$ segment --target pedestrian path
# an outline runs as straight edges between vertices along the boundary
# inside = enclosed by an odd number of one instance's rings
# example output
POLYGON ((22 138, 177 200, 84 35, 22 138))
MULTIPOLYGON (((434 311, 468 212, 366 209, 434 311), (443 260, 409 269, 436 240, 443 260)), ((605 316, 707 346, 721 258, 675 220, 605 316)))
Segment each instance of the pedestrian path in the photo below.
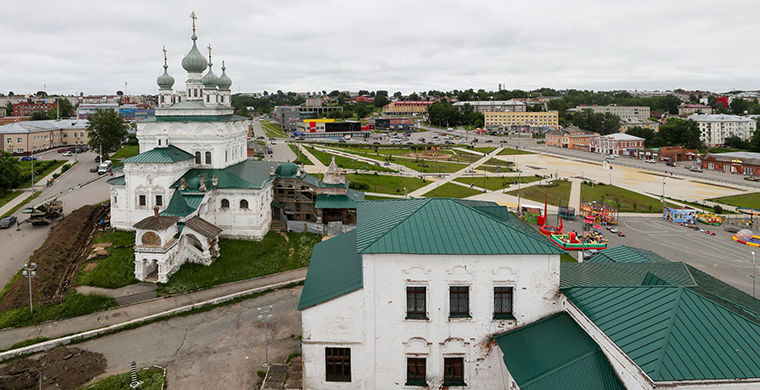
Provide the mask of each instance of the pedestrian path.
POLYGON ((503 148, 497 148, 497 149, 462 169, 446 176, 440 180, 433 182, 414 191, 409 194, 409 197, 421 197, 425 194, 457 178, 478 167, 500 152, 503 148))
POLYGON ((12 345, 21 341, 37 338, 54 338, 117 324, 159 313, 179 307, 206 301, 243 291, 273 284, 296 282, 303 280, 306 275, 307 267, 298 269, 222 285, 207 289, 190 293, 155 299, 71 318, 22 328, 12 328, 0 330, 0 350, 8 349, 12 345))
POLYGON ((300 143, 296 145, 301 151, 314 165, 314 166, 318 172, 323 172, 325 171, 327 167, 301 144, 300 143))
POLYGON ((573 208, 577 211, 580 210, 581 196, 581 180, 574 178, 570 179, 571 183, 571 187, 569 199, 569 207, 573 208))

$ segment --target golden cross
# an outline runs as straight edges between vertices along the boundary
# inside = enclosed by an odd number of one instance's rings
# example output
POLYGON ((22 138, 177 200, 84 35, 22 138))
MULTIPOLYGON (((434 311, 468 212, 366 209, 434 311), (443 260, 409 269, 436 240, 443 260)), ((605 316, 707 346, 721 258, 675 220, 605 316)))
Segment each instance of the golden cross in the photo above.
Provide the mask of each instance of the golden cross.
POLYGON ((195 21, 197 18, 194 11, 192 11, 190 15, 190 16, 192 20, 192 24, 193 32, 195 32, 196 28, 195 21))

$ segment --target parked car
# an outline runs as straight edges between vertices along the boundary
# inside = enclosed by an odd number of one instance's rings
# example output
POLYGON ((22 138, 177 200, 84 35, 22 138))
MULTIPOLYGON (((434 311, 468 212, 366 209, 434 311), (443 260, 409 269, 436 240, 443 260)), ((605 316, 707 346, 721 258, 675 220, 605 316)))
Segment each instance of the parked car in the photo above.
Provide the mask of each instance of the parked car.
POLYGON ((13 216, 9 216, 0 220, 0 229, 6 229, 11 227, 12 225, 17 223, 17 217, 13 216))
MULTIPOLYGON (((699 166, 690 166, 688 169, 693 172, 697 172, 701 173, 703 171, 701 167, 699 166)), ((755 181, 757 180, 756 178, 755 181)))
POLYGON ((99 155, 95 157, 95 162, 98 162, 98 164, 101 160, 101 156, 99 155))
POLYGON ((646 159, 645 162, 650 163, 655 163, 658 162, 654 159, 646 159))
POLYGON ((59 153, 63 153, 69 151, 71 151, 72 148, 71 148, 65 147, 67 148, 61 148, 57 149, 58 154, 59 153))
POLYGON ((65 151, 67 152, 64 152, 60 155, 67 157, 73 156, 71 155, 73 154, 69 151, 65 151))
POLYGON ((618 236, 623 237, 625 237, 625 235, 622 231, 618 231, 618 236))
POLYGON ((89 171, 93 173, 94 173, 98 172, 99 166, 98 164, 91 166, 90 170, 89 171))
POLYGON ((669 161, 665 164, 668 166, 672 167, 676 167, 676 163, 672 161, 669 161))
POLYGON ((758 181, 758 178, 754 176, 746 176, 748 177, 744 177, 744 180, 752 181, 754 182, 758 181))
POLYGON ((37 157, 29 156, 25 156, 21 157, 20 161, 34 161, 39 159, 37 157))
POLYGON ((483 142, 487 143, 492 143, 493 141, 492 139, 488 139, 483 142))
POLYGON ((613 227, 609 229, 610 232, 616 234, 620 231, 615 227, 613 227))
POLYGON ((263 140, 266 138, 263 136, 259 136, 255 138, 258 140, 263 140))

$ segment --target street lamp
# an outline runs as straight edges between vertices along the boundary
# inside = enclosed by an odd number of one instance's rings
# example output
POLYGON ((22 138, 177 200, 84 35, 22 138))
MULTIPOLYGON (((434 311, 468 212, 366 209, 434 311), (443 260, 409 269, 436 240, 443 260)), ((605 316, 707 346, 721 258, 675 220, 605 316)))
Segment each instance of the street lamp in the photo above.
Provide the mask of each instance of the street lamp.
POLYGON ((753 298, 755 297, 756 291, 756 263, 755 252, 753 251, 750 253, 752 254, 753 262, 753 277, 752 275, 753 283, 753 298))
POLYGON ((28 279, 29 298, 30 312, 33 313, 32 289, 32 285, 31 282, 32 278, 36 277, 36 270, 37 266, 36 263, 31 262, 24 265, 23 271, 22 275, 28 279))
POLYGON ((265 366, 269 366, 268 355, 268 323, 272 321, 273 316, 271 315, 272 309, 272 305, 269 305, 267 308, 263 309, 260 307, 258 307, 258 322, 263 322, 265 329, 264 333, 265 339, 265 359, 266 361, 265 366))

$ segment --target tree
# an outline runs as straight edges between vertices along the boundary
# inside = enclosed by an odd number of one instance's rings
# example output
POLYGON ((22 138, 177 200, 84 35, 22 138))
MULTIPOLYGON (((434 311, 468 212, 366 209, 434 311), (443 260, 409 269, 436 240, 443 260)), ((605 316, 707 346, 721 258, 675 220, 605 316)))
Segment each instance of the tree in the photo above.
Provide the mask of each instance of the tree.
POLYGON ((101 151, 105 160, 109 154, 116 151, 120 148, 121 142, 128 136, 128 127, 120 116, 114 110, 103 110, 97 109, 88 119, 88 132, 89 140, 88 144, 94 151, 101 151))
POLYGON ((336 90, 332 90, 328 95, 329 97, 334 98, 335 98, 340 95, 340 91, 336 90))
POLYGON ((9 102, 8 102, 5 107, 6 107, 7 115, 12 115, 13 109, 13 104, 9 102))
POLYGON ((8 152, 0 150, 0 193, 1 193, 9 189, 16 188, 21 180, 21 174, 22 170, 18 159, 14 157, 8 152))
MULTIPOLYGON (((70 117, 72 112, 74 108, 70 101, 65 98, 57 98, 59 113, 60 111, 60 117, 65 118, 70 117)), ((54 110, 51 114, 51 119, 56 119, 56 113, 54 110)))
POLYGON ((591 110, 587 109, 574 113, 571 118, 572 123, 576 126, 583 129, 592 131, 604 135, 618 132, 620 127, 620 118, 616 115, 609 113, 595 113, 591 110))
POLYGON ((396 91, 395 93, 394 91, 393 97, 397 99, 401 99, 403 95, 402 94, 400 91, 396 91))
POLYGON ((42 90, 38 91, 37 91, 35 95, 39 97, 46 97, 49 95, 44 91, 40 91, 42 90))
POLYGON ((374 105, 377 107, 382 107, 386 105, 390 102, 386 94, 380 94, 379 91, 376 94, 374 101, 374 105))
POLYGON ((687 148, 694 149, 698 149, 703 147, 703 143, 700 139, 700 133, 698 125, 695 121, 678 118, 669 118, 666 123, 661 126, 658 134, 664 142, 664 145, 671 146, 681 145, 687 148))
POLYGON ((728 137, 724 140, 724 145, 727 147, 739 149, 749 149, 751 146, 750 142, 742 140, 741 138, 735 135, 728 137))
POLYGON ((408 96, 408 100, 413 101, 419 101, 420 99, 419 95, 417 93, 413 93, 408 96))
POLYGON ((34 121, 41 120, 46 120, 50 119, 50 111, 34 111, 32 115, 30 120, 34 121))
POLYGON ((9 98, 10 97, 16 96, 15 95, 13 91, 9 91, 8 94, 9 98))
POLYGON ((124 95, 123 91, 119 90, 117 92, 116 90, 116 95, 121 97, 122 96, 124 95))
POLYGON ((652 129, 640 127, 631 127, 633 128, 628 129, 627 134, 645 139, 645 146, 650 147, 655 147, 651 145, 656 133, 652 129))

